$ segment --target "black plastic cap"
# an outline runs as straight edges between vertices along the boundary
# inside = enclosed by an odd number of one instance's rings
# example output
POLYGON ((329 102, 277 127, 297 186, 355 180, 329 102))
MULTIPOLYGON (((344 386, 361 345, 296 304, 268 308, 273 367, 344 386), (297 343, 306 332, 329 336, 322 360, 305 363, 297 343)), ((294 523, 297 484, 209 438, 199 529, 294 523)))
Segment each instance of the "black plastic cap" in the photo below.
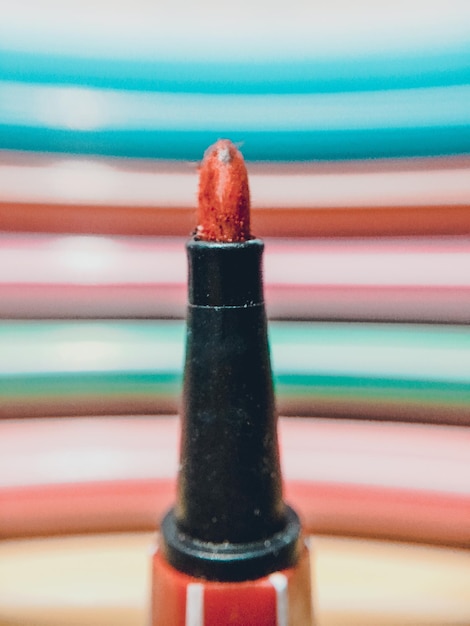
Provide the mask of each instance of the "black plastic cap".
POLYGON ((181 455, 176 504, 162 525, 162 549, 169 563, 181 571, 194 576, 221 581, 250 580, 293 565, 297 561, 300 526, 297 516, 283 502, 277 431, 277 423, 262 285, 261 267, 263 243, 257 239, 230 245, 192 240, 188 245, 190 303, 188 309, 186 354, 182 414, 181 455))

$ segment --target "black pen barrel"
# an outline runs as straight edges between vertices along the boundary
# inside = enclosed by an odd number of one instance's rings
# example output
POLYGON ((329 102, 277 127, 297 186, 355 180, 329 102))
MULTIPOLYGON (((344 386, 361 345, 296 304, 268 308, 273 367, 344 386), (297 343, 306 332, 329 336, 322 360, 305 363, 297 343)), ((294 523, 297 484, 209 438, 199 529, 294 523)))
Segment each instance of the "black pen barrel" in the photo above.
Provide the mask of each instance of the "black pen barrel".
POLYGON ((263 242, 253 239, 240 243, 217 243, 192 240, 187 245, 189 268, 189 299, 182 417, 181 454, 176 505, 163 522, 163 548, 170 563, 187 574, 220 580, 253 579, 294 564, 297 558, 300 527, 297 516, 283 501, 277 434, 276 415, 262 283, 262 262, 263 242))

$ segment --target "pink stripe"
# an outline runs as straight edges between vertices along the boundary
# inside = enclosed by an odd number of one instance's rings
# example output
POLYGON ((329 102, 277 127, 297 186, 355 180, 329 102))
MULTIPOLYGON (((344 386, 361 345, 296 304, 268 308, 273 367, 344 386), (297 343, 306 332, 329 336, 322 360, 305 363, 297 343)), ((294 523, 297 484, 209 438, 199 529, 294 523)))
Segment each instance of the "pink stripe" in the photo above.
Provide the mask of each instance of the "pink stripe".
MULTIPOLYGON (((470 433, 467 429, 393 424, 376 424, 314 420, 283 420, 281 424, 282 459, 285 469, 286 497, 300 512, 308 531, 402 539, 458 545, 470 545, 470 490, 469 485, 470 433)), ((174 499, 174 478, 177 466, 178 426, 176 418, 118 418, 0 422, 0 533, 3 537, 92 531, 153 529, 174 499)))

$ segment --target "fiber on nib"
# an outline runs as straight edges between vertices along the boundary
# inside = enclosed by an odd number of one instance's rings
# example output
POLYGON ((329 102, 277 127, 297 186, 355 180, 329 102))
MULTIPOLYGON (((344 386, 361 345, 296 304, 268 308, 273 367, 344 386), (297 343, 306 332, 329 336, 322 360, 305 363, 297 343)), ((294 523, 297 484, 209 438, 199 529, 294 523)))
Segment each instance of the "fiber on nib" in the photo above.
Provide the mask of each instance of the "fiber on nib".
POLYGON ((179 570, 193 576, 220 581, 254 580, 270 573, 295 565, 299 552, 300 525, 297 516, 283 501, 276 424, 276 416, 262 284, 262 259, 263 243, 249 235, 249 202, 246 170, 241 155, 230 142, 221 139, 206 154, 200 172, 200 202, 196 235, 187 245, 189 265, 189 296, 182 418, 181 453, 176 506, 165 518, 162 525, 162 548, 168 562, 179 570), (216 239, 207 239, 208 233, 217 234, 216 239), (219 210, 223 216, 222 224, 218 222, 219 210), (223 199, 223 210, 218 208, 223 199))

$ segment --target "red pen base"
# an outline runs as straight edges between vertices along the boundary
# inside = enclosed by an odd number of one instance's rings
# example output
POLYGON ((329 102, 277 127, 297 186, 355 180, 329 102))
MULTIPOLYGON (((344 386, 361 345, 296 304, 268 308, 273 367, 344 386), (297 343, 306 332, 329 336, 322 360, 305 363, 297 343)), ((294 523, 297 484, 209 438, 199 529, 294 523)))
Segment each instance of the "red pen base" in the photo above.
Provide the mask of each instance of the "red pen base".
POLYGON ((217 582, 194 578, 178 571, 167 563, 158 550, 153 557, 152 574, 151 626, 313 626, 309 553, 306 546, 296 567, 283 570, 257 580, 241 582, 217 582))

